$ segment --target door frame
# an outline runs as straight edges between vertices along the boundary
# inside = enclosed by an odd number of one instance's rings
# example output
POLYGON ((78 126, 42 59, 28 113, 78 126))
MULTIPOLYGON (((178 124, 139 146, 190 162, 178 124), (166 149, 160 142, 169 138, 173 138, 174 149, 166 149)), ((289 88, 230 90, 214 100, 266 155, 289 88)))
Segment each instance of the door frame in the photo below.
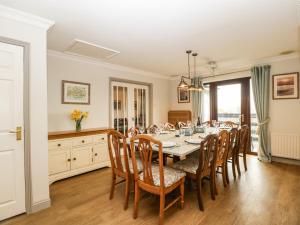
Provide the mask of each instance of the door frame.
MULTIPOLYGON (((217 86, 222 85, 241 84, 241 114, 244 114, 244 121, 240 124, 243 125, 247 124, 250 130, 249 135, 249 140, 252 140, 251 139, 251 127, 250 96, 250 81, 251 77, 249 75, 248 77, 244 77, 235 79, 226 80, 213 82, 208 82, 204 84, 210 84, 210 116, 211 120, 217 120, 218 109, 217 108, 217 98, 218 100, 217 91, 217 86)), ((256 152, 252 152, 250 146, 250 141, 249 141, 247 154, 256 155, 258 154, 256 152)))
POLYGON ((12 45, 23 47, 23 97, 24 125, 23 123, 24 129, 24 167, 25 189, 25 212, 28 214, 33 212, 32 205, 33 207, 32 194, 32 189, 31 168, 31 164, 30 141, 30 128, 29 105, 29 67, 30 45, 29 43, 0 36, 0 42, 12 45))
MULTIPOLYGON (((112 97, 111 95, 112 91, 111 86, 112 82, 118 82, 131 84, 147 86, 148 87, 149 95, 149 124, 152 124, 153 122, 153 84, 144 82, 130 80, 118 78, 112 77, 110 77, 109 80, 109 106, 111 105, 112 97)), ((110 106, 109 109, 109 128, 112 120, 112 110, 110 106)))

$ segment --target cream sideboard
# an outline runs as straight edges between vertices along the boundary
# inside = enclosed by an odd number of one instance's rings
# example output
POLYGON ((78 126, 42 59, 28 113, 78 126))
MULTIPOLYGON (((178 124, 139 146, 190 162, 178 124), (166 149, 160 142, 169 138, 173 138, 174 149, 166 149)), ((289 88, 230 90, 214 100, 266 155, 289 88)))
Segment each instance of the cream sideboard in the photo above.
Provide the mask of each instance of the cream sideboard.
POLYGON ((79 132, 71 131, 57 132, 53 132, 49 133, 48 137, 49 165, 49 182, 50 184, 58 180, 66 178, 83 173, 104 167, 110 166, 110 162, 107 143, 107 132, 110 129, 101 128, 95 129, 83 130, 79 132))

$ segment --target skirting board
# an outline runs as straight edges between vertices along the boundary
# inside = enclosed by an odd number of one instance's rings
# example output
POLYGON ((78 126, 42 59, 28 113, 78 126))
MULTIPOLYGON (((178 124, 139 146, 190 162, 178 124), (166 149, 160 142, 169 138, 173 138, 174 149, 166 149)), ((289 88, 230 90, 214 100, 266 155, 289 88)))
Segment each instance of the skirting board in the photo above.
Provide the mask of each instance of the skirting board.
POLYGON ((290 159, 279 157, 272 156, 272 161, 277 162, 283 163, 287 164, 296 165, 300 166, 300 160, 290 159))
POLYGON ((27 213, 30 213, 28 214, 35 213, 42 210, 50 207, 51 205, 51 201, 50 199, 46 199, 48 200, 41 201, 33 204, 31 208, 31 211, 27 213))

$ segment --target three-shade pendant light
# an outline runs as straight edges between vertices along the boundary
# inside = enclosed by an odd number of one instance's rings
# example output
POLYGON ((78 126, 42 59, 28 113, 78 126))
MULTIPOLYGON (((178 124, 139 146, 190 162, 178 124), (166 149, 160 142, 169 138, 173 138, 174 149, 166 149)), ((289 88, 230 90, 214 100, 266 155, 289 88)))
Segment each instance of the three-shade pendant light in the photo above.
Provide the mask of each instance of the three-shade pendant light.
POLYGON ((181 76, 181 78, 180 82, 178 86, 180 88, 188 88, 189 91, 201 91, 205 90, 203 86, 202 82, 200 79, 196 79, 196 58, 198 54, 196 53, 192 53, 191 49, 186 51, 188 58, 188 77, 185 76, 181 76), (192 83, 192 79, 190 73, 190 56, 191 52, 194 59, 194 80, 192 83), (189 85, 185 80, 185 79, 190 80, 191 84, 189 85))

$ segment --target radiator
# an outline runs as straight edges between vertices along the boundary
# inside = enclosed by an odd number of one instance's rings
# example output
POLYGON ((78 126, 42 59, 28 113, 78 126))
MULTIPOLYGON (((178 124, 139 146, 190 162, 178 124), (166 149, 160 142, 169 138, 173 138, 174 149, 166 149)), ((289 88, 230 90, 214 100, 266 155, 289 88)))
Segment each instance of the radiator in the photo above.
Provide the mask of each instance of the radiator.
POLYGON ((294 159, 300 159, 300 136, 297 134, 274 133, 273 133, 271 135, 271 146, 272 156, 294 159))

